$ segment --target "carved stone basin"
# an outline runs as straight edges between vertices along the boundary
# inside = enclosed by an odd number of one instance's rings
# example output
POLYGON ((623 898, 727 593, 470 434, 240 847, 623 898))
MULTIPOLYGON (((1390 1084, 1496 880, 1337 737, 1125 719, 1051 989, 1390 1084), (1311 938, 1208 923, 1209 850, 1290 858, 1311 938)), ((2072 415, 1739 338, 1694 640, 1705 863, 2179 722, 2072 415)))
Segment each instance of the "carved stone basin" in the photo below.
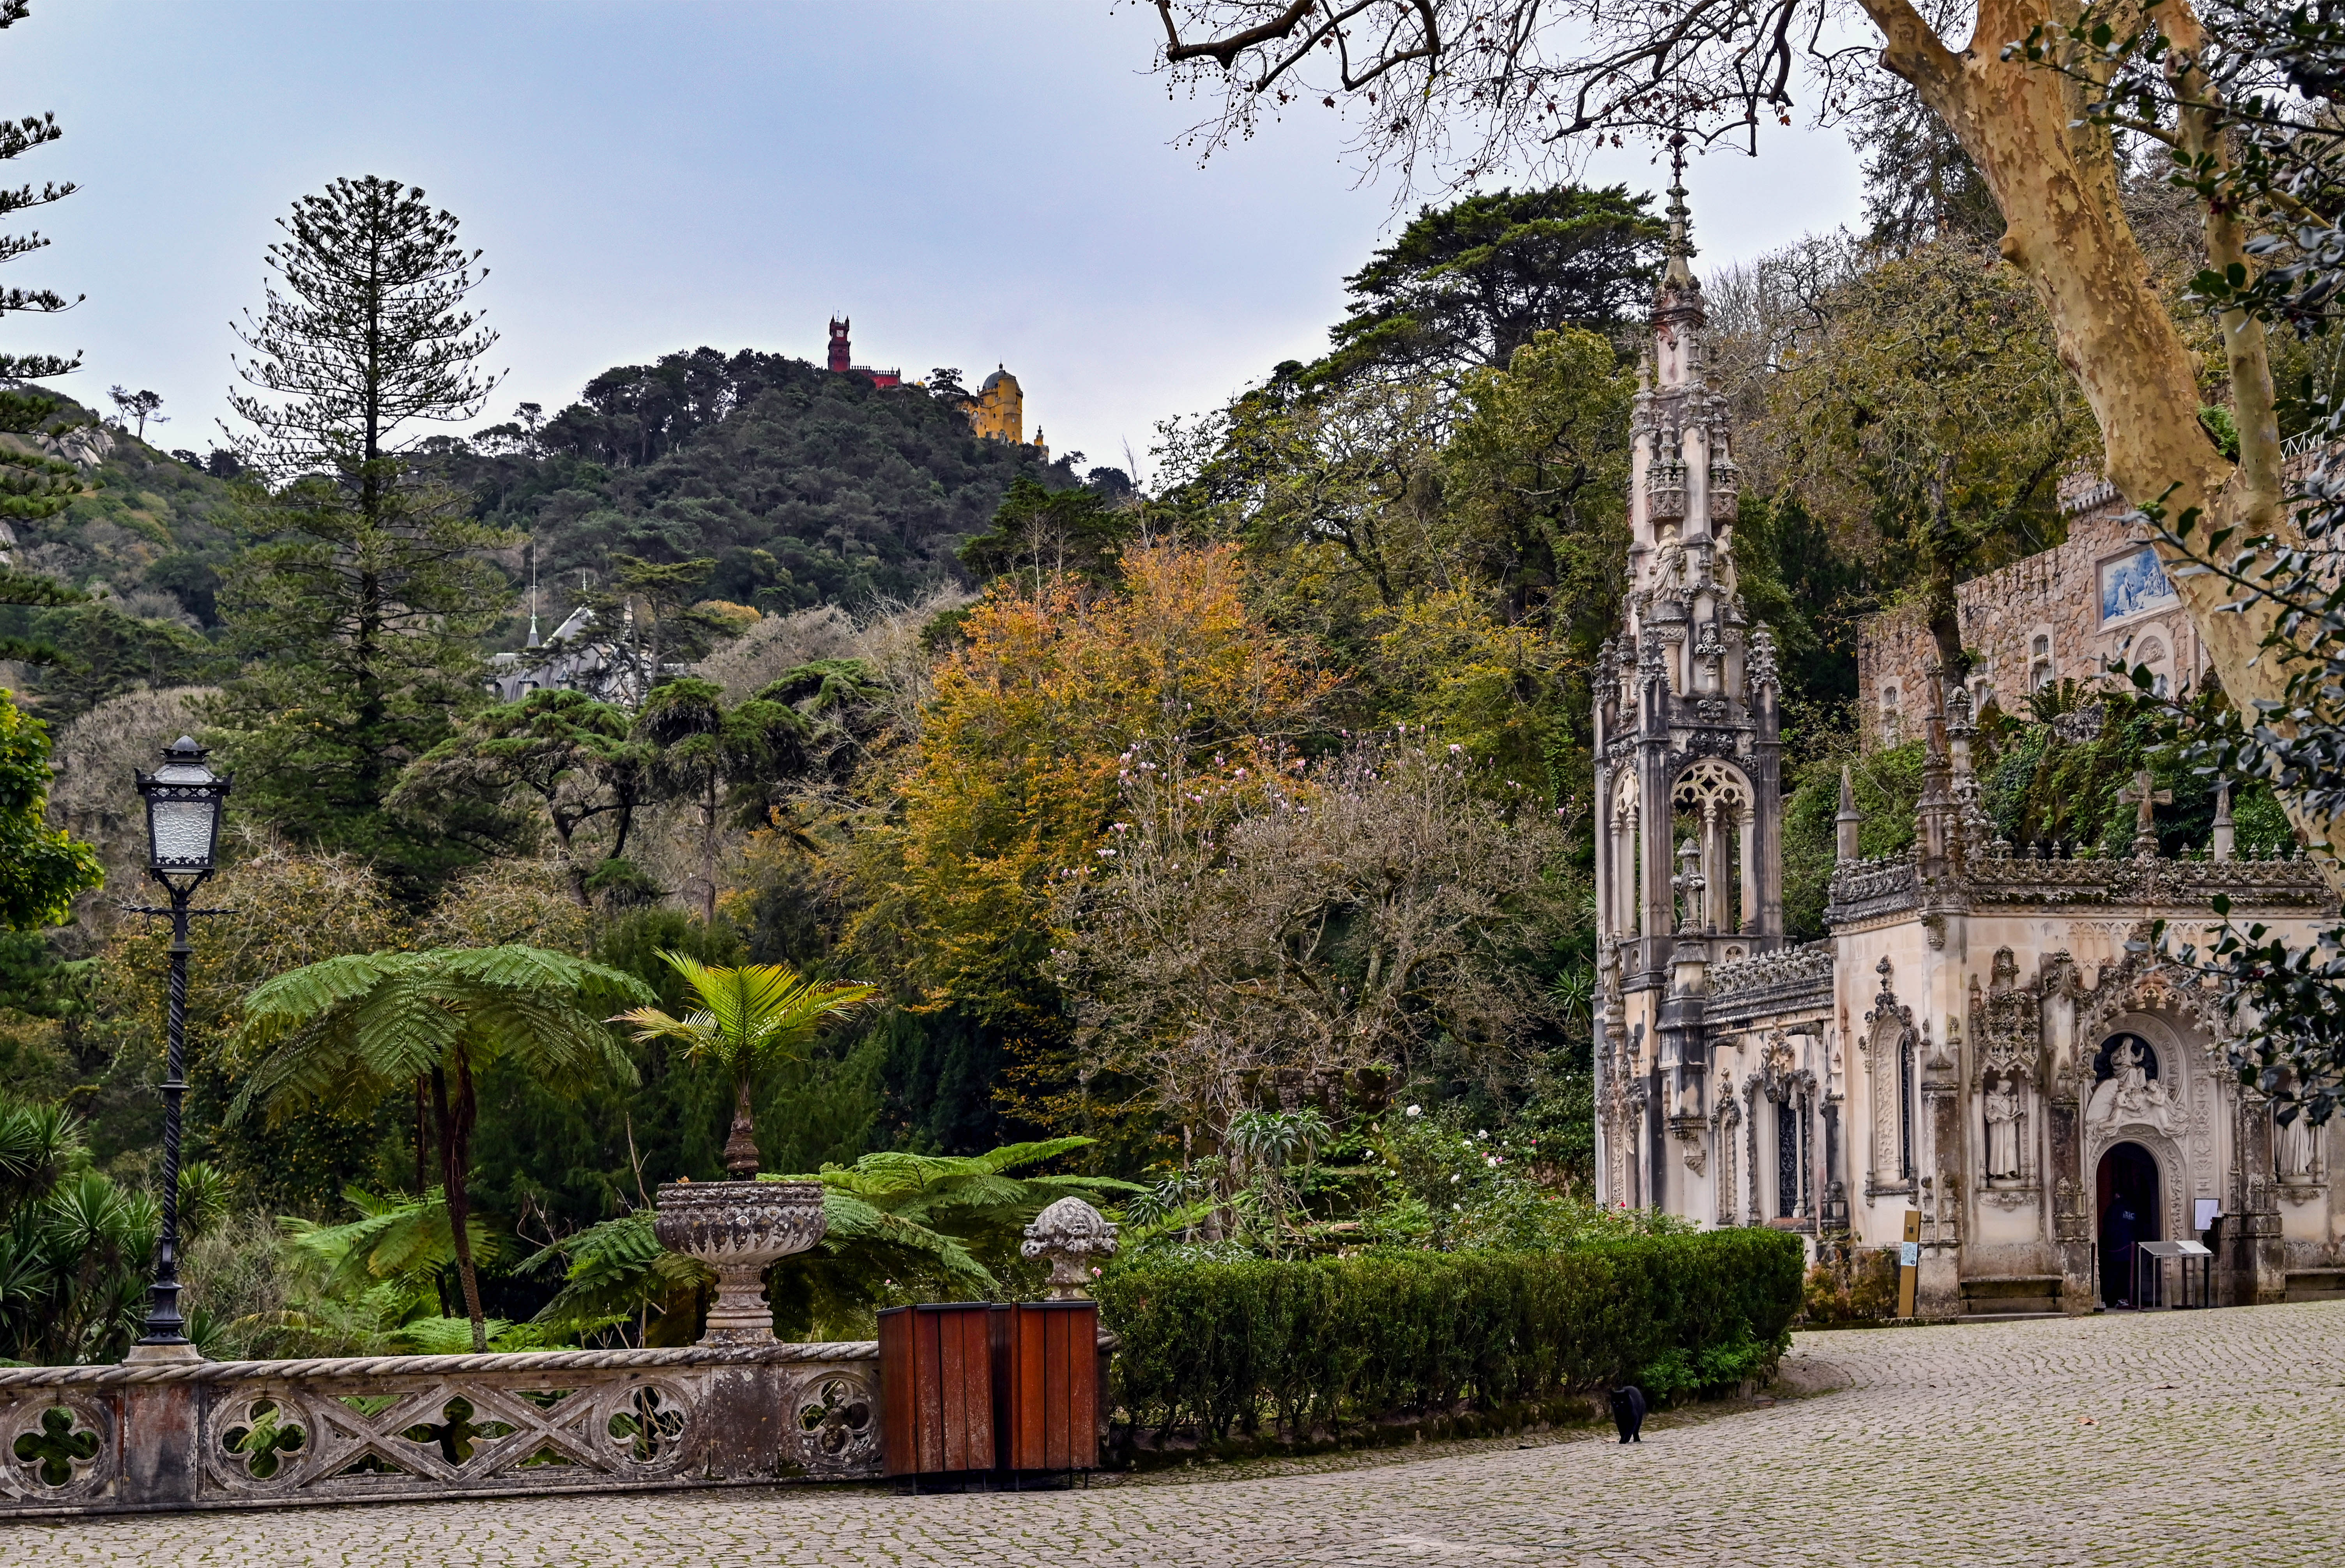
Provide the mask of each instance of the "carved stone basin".
POLYGON ((773 1343, 770 1310, 762 1294, 761 1275, 776 1260, 813 1248, 827 1229, 819 1183, 750 1181, 681 1182, 660 1185, 655 1197, 655 1235, 665 1249, 705 1263, 717 1274, 718 1289, 700 1344, 709 1346, 773 1343))

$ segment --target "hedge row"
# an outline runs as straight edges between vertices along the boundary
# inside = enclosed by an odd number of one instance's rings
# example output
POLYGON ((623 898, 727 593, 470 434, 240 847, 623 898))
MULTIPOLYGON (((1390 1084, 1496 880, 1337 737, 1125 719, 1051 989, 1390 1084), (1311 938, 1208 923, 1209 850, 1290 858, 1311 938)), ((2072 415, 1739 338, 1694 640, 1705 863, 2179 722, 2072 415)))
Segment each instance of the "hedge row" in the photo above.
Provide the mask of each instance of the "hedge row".
POLYGON ((1309 1260, 1146 1264, 1112 1272, 1097 1288, 1105 1324, 1119 1336, 1117 1399, 1138 1425, 1163 1432, 1184 1426, 1217 1440, 1270 1419, 1292 1434, 1414 1414, 1526 1404, 1637 1380, 1655 1397, 1739 1381, 1780 1355, 1802 1294, 1802 1247, 1795 1236, 1762 1229, 1738 1229, 1597 1244, 1551 1253, 1386 1253, 1309 1260))

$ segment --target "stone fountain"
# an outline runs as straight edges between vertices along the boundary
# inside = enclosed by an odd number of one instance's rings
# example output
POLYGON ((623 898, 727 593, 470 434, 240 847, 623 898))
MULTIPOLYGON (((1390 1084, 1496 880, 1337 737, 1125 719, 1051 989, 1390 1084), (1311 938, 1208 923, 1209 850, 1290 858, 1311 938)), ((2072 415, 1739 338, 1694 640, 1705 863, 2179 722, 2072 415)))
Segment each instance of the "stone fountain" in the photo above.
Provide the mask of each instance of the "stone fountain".
POLYGON ((773 1262, 812 1248, 826 1232, 821 1185, 817 1183, 746 1180, 698 1183, 687 1180, 660 1185, 655 1199, 655 1235, 665 1249, 708 1265, 717 1275, 718 1291, 699 1345, 716 1347, 774 1344, 770 1310, 762 1290, 762 1274, 773 1262))

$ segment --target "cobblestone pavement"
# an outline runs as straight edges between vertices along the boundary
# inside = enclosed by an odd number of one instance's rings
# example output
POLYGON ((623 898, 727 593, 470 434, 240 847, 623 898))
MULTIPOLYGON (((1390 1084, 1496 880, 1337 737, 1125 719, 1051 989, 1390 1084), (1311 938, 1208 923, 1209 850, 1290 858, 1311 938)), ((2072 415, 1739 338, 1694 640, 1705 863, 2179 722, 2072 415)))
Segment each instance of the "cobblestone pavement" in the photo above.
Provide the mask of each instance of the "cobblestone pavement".
POLYGON ((2345 1302, 2154 1316, 1802 1335, 1785 1366, 1789 1381, 1821 1392, 1769 1405, 1659 1419, 1638 1447, 1584 1433, 1150 1478, 1051 1493, 899 1496, 877 1488, 755 1491, 375 1506, 0 1526, 0 1563, 118 1568, 333 1564, 594 1568, 860 1568, 864 1565, 1273 1565, 1405 1563, 1804 1564, 2331 1564, 2345 1557, 2345 1302))

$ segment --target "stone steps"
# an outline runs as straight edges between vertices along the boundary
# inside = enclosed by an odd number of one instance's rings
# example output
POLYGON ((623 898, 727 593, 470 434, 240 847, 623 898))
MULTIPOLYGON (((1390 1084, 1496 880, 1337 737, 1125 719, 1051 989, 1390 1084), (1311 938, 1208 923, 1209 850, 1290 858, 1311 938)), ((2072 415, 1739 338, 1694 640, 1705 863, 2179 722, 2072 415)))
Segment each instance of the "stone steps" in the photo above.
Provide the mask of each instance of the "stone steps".
POLYGON ((1973 1276, 1961 1280, 1963 1319, 2060 1316, 2061 1275, 1973 1276))
POLYGON ((2289 1302, 2345 1300, 2345 1269, 2318 1269, 2289 1271, 2286 1276, 2285 1300, 2289 1302))

